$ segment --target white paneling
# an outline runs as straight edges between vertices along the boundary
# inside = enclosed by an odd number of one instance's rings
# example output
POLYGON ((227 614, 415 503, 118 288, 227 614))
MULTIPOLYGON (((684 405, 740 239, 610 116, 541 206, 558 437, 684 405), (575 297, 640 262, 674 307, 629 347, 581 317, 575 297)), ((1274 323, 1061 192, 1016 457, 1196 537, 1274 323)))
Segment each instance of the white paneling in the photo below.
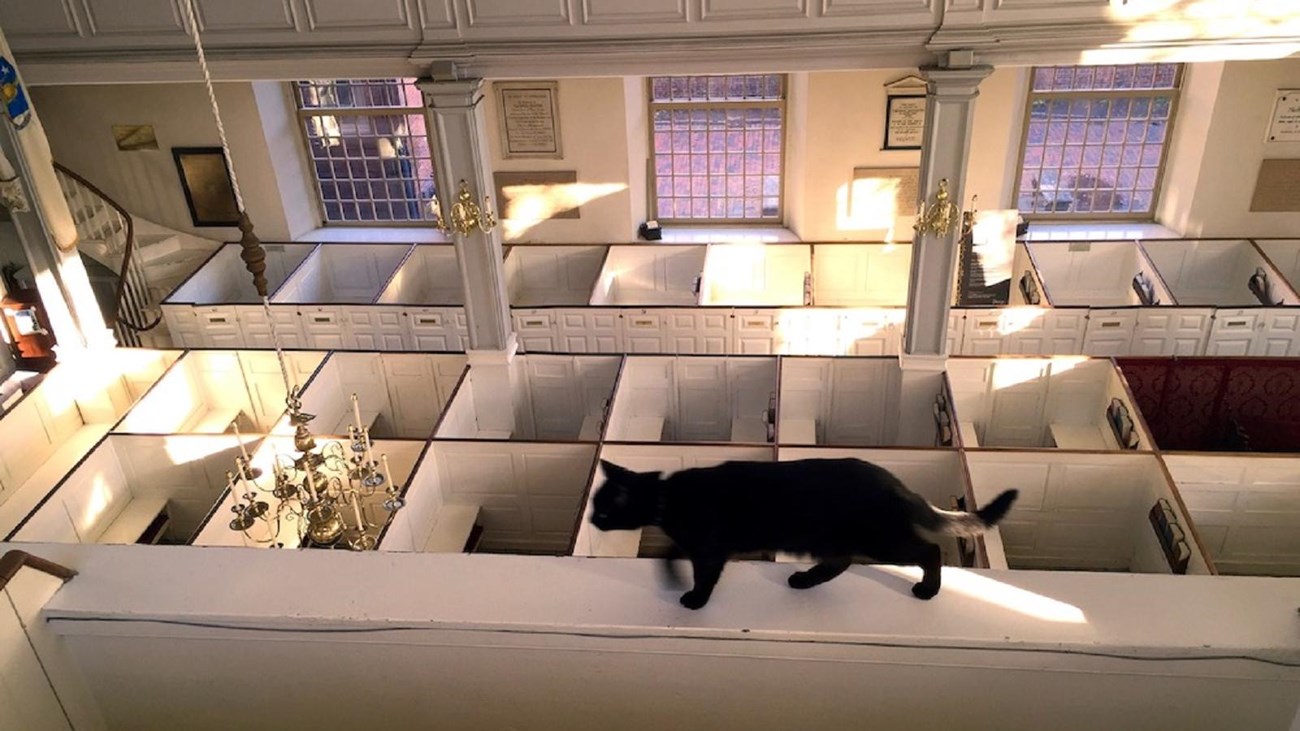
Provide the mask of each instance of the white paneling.
POLYGON ((426 439, 431 436, 443 403, 447 398, 435 373, 435 356, 387 353, 382 357, 389 398, 392 406, 394 435, 401 438, 426 439))
POLYGON ((565 352, 582 353, 618 353, 625 351, 621 313, 613 309, 581 308, 552 310, 557 329, 559 349, 565 352))
POLYGON ((524 25, 535 26, 571 25, 572 21, 570 4, 569 0, 465 0, 470 28, 500 28, 524 25))
MULTIPOLYGON (((1139 310, 1129 308, 1127 309, 1093 310, 1089 313, 1086 330, 1081 349, 1084 354, 1092 356, 1115 356, 1126 355, 1130 353, 1139 317, 1139 310)), ((1163 344, 1163 328, 1159 337, 1163 344)))
POLYGON ((624 343, 628 353, 667 353, 663 330, 663 315, 657 310, 627 310, 621 314, 624 343))
POLYGON ((700 18, 705 21, 724 20, 786 20, 809 17, 809 0, 702 0, 700 18))
POLYGON ((177 0, 81 0, 91 34, 96 36, 119 35, 153 36, 158 34, 183 31, 182 16, 177 0))
POLYGON ((346 335, 345 342, 352 348, 363 350, 398 351, 411 349, 407 339, 406 316, 403 308, 392 306, 372 306, 346 308, 346 335))
POLYGON ((171 305, 163 304, 161 308, 165 324, 173 346, 182 348, 199 347, 203 345, 203 333, 193 308, 189 305, 171 305))
POLYGON ((722 355, 730 352, 732 318, 730 309, 693 308, 689 309, 665 309, 657 311, 664 324, 664 343, 668 352, 680 354, 707 354, 722 355))
POLYGON ((430 450, 438 467, 445 503, 477 505, 484 532, 481 545, 484 551, 509 551, 566 552, 572 539, 588 478, 595 458, 596 446, 573 444, 538 444, 511 442, 435 442, 430 450))
POLYGON ((912 249, 910 244, 854 244, 815 246, 813 254, 813 304, 828 306, 902 306, 906 304, 912 249))
POLYGON ((452 0, 417 0, 421 28, 428 30, 452 29, 456 28, 455 15, 452 0))
POLYGON ((825 17, 875 17, 892 15, 900 13, 929 13, 937 9, 940 4, 939 0, 821 0, 821 15, 825 17))
POLYGON ((1140 356, 1184 356, 1199 355, 1204 352, 1207 338, 1211 328, 1213 310, 1205 308, 1163 307, 1145 307, 1137 310, 1137 320, 1128 354, 1140 356))
MULTIPOLYGON (((840 319, 839 345, 831 354, 840 354, 870 356, 896 355, 900 352, 902 329, 906 314, 903 308, 882 308, 878 309, 857 309, 844 311, 840 319)), ((821 353, 827 353, 824 344, 818 342, 817 337, 809 344, 821 353)), ((811 321, 809 323, 816 333, 824 328, 824 324, 811 321)))
POLYGON ((737 309, 734 313, 733 331, 734 335, 731 353, 748 355, 763 354, 774 354, 782 352, 783 333, 779 332, 780 326, 779 321, 788 321, 796 316, 793 311, 737 309))
POLYGON ((1169 495, 1155 458, 1068 454, 1029 455, 968 453, 966 457, 977 504, 984 504, 1004 489, 1017 488, 1021 494, 997 530, 1011 568, 1046 569, 1158 571, 1162 567, 1145 565, 1139 548, 1152 530, 1145 513, 1159 496, 1169 495))
POLYGON ((528 392, 533 417, 535 438, 543 440, 564 440, 576 438, 585 414, 582 391, 575 358, 565 356, 532 356, 524 360, 528 392))
POLYGON ((298 309, 304 340, 307 347, 323 350, 337 350, 344 349, 348 346, 344 318, 344 308, 339 306, 321 305, 302 305, 298 309))
POLYGON ((273 348, 278 340, 280 348, 306 348, 306 340, 302 331, 302 321, 296 306, 272 304, 270 318, 262 305, 234 305, 245 346, 249 348, 273 348), (274 334, 272 330, 272 319, 274 323, 274 334))
POLYGON ((207 347, 232 349, 245 347, 246 343, 234 305, 203 305, 194 307, 195 314, 201 333, 202 344, 207 347))
POLYGON ((1300 355, 1300 306, 1286 309, 1268 308, 1261 310, 1257 333, 1250 350, 1249 355, 1276 357, 1287 357, 1300 355))
POLYGON ((1219 309, 1215 313, 1206 347, 1206 355, 1215 356, 1242 356, 1249 355, 1255 338, 1255 332, 1259 321, 1261 310, 1255 309, 1219 309))
POLYGON ((519 345, 523 352, 553 352, 567 350, 559 346, 558 325, 555 320, 557 316, 552 311, 543 309, 513 309, 512 318, 519 345))
POLYGON ((257 3, 239 3, 228 0, 196 0, 196 9, 201 29, 207 32, 236 31, 293 31, 298 30, 294 10, 289 0, 262 0, 257 3))
POLYGON ((344 30, 408 28, 412 26, 410 12, 406 0, 369 0, 363 3, 359 3, 352 0, 303 0, 310 30, 346 29, 344 30))
POLYGON ((1006 332, 1000 353, 1005 354, 1033 355, 1076 354, 1080 352, 1087 324, 1087 313, 1080 309, 1057 309, 1027 306, 1019 308, 1007 308, 1001 313, 1002 329, 1006 332))
POLYGON ((460 308, 414 307, 407 307, 405 313, 409 330, 408 341, 413 349, 420 351, 459 351, 466 342, 463 338, 464 330, 464 310, 460 308))
POLYGON ((582 23, 589 25, 659 22, 676 22, 683 23, 688 20, 686 0, 581 0, 580 10, 582 23))
POLYGON ((1300 460, 1293 458, 1272 458, 1259 455, 1168 455, 1165 460, 1198 530, 1220 573, 1300 576, 1300 460))
POLYGON ((726 441, 730 439, 731 393, 728 387, 727 363, 726 359, 712 359, 690 358, 677 361, 678 414, 676 420, 669 424, 670 438, 676 441, 726 441))
POLYGON ((9 2, 0 4, 0 27, 3 27, 8 38, 15 39, 30 37, 61 38, 77 37, 81 35, 80 25, 72 5, 73 0, 44 0, 40 2, 13 3, 9 2))

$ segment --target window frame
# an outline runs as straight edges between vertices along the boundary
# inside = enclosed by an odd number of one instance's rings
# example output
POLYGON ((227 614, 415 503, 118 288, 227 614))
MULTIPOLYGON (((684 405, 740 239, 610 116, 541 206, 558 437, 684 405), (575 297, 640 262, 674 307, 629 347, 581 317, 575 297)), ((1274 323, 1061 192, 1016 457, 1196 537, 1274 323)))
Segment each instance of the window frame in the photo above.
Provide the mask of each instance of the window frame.
MULTIPOLYGON (((1088 64, 1060 64, 1052 66, 1029 66, 1016 162, 1013 172, 1014 184, 1012 194, 1011 207, 1019 210, 1022 178, 1033 104, 1036 99, 1051 100, 1093 100, 1140 97, 1168 93, 1171 99, 1164 140, 1161 145, 1161 156, 1156 168, 1156 179, 1152 189, 1151 210, 1139 213, 1127 212, 1020 212, 1020 216, 1026 221, 1045 223, 1049 222, 1124 221, 1155 222, 1163 190, 1164 177, 1183 89, 1186 68, 1184 63, 1175 63, 1175 76, 1172 88, 1144 89, 1115 89, 1103 91, 1056 91, 1038 92, 1033 91, 1034 77, 1039 69, 1061 66, 1084 66, 1088 64)), ((1140 64, 1101 64, 1115 67, 1144 65, 1140 64)))
POLYGON ((662 74, 645 77, 644 81, 647 104, 647 128, 648 142, 647 175, 648 219, 676 226, 752 227, 780 227, 785 225, 786 175, 788 144, 788 111, 789 75, 784 73, 739 74, 662 74), (775 107, 780 111, 781 146, 777 210, 777 215, 770 217, 748 218, 658 218, 657 172, 655 166, 655 132, 654 113, 658 110, 689 109, 765 109, 775 107), (780 98, 771 100, 735 100, 688 102, 656 102, 653 98, 653 79, 666 76, 704 77, 757 76, 777 76, 780 81, 780 98))
MULTIPOLYGON (((321 227, 416 228, 429 227, 433 218, 377 220, 332 220, 328 218, 323 188, 311 149, 311 139, 307 132, 307 120, 313 117, 328 116, 411 116, 418 112, 425 117, 425 136, 429 145, 429 158, 433 168, 433 180, 435 196, 440 195, 435 156, 438 150, 435 137, 434 124, 427 105, 422 103, 419 107, 302 107, 297 85, 303 81, 314 81, 309 79, 295 79, 285 83, 294 110, 304 158, 314 184, 313 199, 317 207, 321 227)), ((353 79, 331 79, 331 83, 373 81, 378 79, 357 78, 353 79)), ((393 77, 400 81, 417 81, 416 77, 393 77)), ((349 182, 357 183, 359 179, 348 178, 349 182)), ((355 198, 347 202, 357 203, 355 198)), ((384 199, 391 204, 392 200, 384 199)))

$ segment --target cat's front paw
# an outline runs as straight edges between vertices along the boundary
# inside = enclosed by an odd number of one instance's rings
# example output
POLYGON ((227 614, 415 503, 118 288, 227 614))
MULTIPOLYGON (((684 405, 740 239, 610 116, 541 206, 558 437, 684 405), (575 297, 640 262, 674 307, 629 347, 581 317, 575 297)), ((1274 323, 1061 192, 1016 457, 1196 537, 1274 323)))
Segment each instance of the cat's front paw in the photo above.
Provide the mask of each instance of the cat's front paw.
POLYGON ((817 583, 807 571, 800 571, 792 574, 788 577, 787 582, 790 587, 797 589, 806 589, 815 586, 817 583))
POLYGON ((912 593, 918 598, 924 600, 928 600, 937 595, 940 587, 932 586, 928 586, 923 583, 917 583, 912 588, 912 593))
POLYGON ((699 609, 707 603, 709 596, 703 593, 693 590, 682 595, 680 599, 680 603, 687 608, 693 610, 699 609))

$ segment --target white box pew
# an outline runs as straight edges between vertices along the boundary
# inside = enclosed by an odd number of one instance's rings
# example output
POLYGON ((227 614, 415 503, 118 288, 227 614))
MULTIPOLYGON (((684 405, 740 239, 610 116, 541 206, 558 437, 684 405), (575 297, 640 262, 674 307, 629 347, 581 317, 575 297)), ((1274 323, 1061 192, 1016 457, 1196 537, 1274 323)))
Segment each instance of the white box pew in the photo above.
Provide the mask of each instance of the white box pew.
MULTIPOLYGON (((266 347, 263 342, 269 343, 269 331, 258 294, 240 256, 241 246, 231 243, 218 248, 211 257, 164 299, 160 306, 174 345, 188 347, 266 347)), ((314 250, 316 244, 264 243, 268 293, 274 293, 314 250)), ((277 319, 278 334, 288 347, 299 347, 296 318, 290 318, 287 323, 277 319)))
MULTIPOLYGON (((607 444, 601 446, 599 457, 634 471, 659 471, 665 476, 688 469, 714 466, 732 460, 757 461, 772 461, 773 455, 771 448, 722 445, 687 445, 607 444)), ((582 499, 585 505, 571 550, 572 556, 636 558, 644 553, 662 555, 672 543, 657 526, 636 530, 602 531, 590 524, 591 503, 596 491, 607 479, 598 462, 582 499)))
MULTIPOLYGON (((302 390, 302 411, 317 415, 310 428, 317 434, 348 436, 348 427, 356 423, 350 395, 357 394, 363 425, 369 429, 372 439, 388 438, 425 440, 431 436, 440 414, 461 376, 467 362, 466 355, 452 353, 332 352, 302 390)), ((276 433, 291 434, 293 430, 286 415, 275 428, 276 433)))
POLYGON ((1198 537, 1213 561, 1217 574, 1300 577, 1300 458, 1247 455, 1167 453, 1163 458, 1191 517, 1198 537))
POLYGON ((499 439, 553 441, 599 441, 621 361, 618 356, 529 354, 516 356, 510 366, 472 365, 446 409, 434 436, 440 439, 499 439))
POLYGON ((589 304, 602 270, 609 247, 603 246, 586 246, 514 245, 509 248, 504 261, 504 270, 510 305, 517 308, 552 307, 575 307, 589 304))
POLYGON ((355 348, 356 343, 349 319, 354 310, 364 318, 359 327, 368 331, 381 325, 367 308, 357 306, 373 304, 379 297, 388 283, 413 247, 408 244, 322 244, 314 250, 271 298, 273 309, 290 308, 299 314, 303 336, 308 347, 327 349, 355 348))
POLYGON ((812 247, 804 244, 731 243, 733 244, 709 244, 700 284, 700 305, 760 307, 801 306, 811 304, 812 247))
POLYGON ((1087 312, 1079 309, 1026 305, 1017 305, 997 308, 962 308, 963 331, 958 352, 962 355, 1038 355, 1073 354, 1080 353, 1087 326, 1087 312))
POLYGON ((1284 278, 1251 242, 1243 240, 1182 240, 1176 241, 1145 241, 1141 244, 1179 305, 1216 307, 1204 354, 1215 356, 1257 355, 1278 356, 1300 355, 1300 309, 1291 308, 1300 304, 1300 298, 1286 283, 1284 278))
MULTIPOLYGON (((117 435, 109 435, 14 532, 15 540, 90 543, 185 543, 221 498, 226 486, 226 472, 232 469, 239 449, 234 435, 117 435)), ((260 436, 245 439, 246 449, 253 451, 257 448, 260 436)))
POLYGON ((181 351, 114 348, 89 354, 83 359, 59 363, 40 383, 25 394, 0 418, 0 440, 5 446, 0 452, 0 535, 8 533, 23 519, 147 392, 181 356, 181 351))
MULTIPOLYGON (((269 507, 266 520, 259 521, 246 532, 236 532, 229 527, 234 499, 229 490, 225 490, 225 470, 233 470, 233 458, 219 463, 223 489, 192 535, 190 546, 240 546, 266 548, 277 545, 287 548, 297 548, 301 544, 298 531, 302 525, 301 518, 281 521, 281 528, 278 533, 272 528, 276 515, 301 508, 296 499, 284 506, 272 493, 274 486, 274 464, 301 482, 305 478, 302 473, 293 471, 292 457, 297 455, 291 436, 271 435, 262 439, 255 451, 250 445, 251 463, 262 475, 251 482, 251 486, 269 507)), ((392 473, 391 477, 401 492, 407 490, 412 473, 428 443, 424 441, 381 439, 373 441, 373 449, 376 459, 385 454, 392 473)), ((374 494, 362 499, 360 506, 369 533, 377 538, 389 523, 393 515, 383 508, 387 484, 377 488, 374 494)), ((317 436, 317 443, 327 455, 344 455, 345 460, 353 456, 345 441, 317 436)), ((320 473, 326 478, 342 476, 345 463, 334 457, 329 457, 320 473)), ((346 507, 348 524, 354 523, 350 505, 346 507)))
POLYGON ((984 536, 990 569, 1015 569, 1207 574, 1212 573, 1175 491, 1155 455, 965 451, 976 510, 1010 487, 1019 490, 1019 497, 1004 520, 984 536))
POLYGON ((610 247, 590 300, 592 306, 665 306, 692 307, 699 303, 700 280, 704 268, 708 247, 700 245, 618 245, 610 247))
POLYGON ((769 442, 772 435, 767 424, 775 424, 774 406, 778 387, 776 357, 630 356, 624 362, 604 438, 610 441, 720 442, 769 442))
POLYGON ((1300 239, 1255 239, 1254 244, 1282 276, 1293 291, 1300 292, 1300 239))
MULTIPOLYGON (((809 459, 831 459, 852 458, 876 464, 890 471, 908 488, 939 508, 951 509, 955 501, 968 495, 968 486, 959 454, 955 450, 876 449, 778 446, 777 460, 782 462, 809 459)), ((959 541, 946 537, 939 542, 946 565, 972 565, 972 557, 968 555, 963 563, 959 541)), ((796 560, 808 560, 805 556, 796 560)))
POLYGON ((812 251, 812 304, 819 306, 872 308, 877 307, 906 307, 912 251, 911 244, 872 243, 868 244, 815 244, 812 251))
POLYGON ((406 508, 398 512, 380 544, 380 550, 399 551, 456 552, 462 550, 475 524, 483 530, 475 550, 490 553, 569 554, 597 449, 597 444, 519 442, 433 441, 410 481, 406 508))
MULTIPOLYGON (((219 434, 231 431, 236 426, 247 432, 269 433, 284 412, 286 393, 279 364, 273 351, 188 351, 124 417, 115 430, 119 432, 146 434, 194 433, 219 434)), ((325 357, 325 353, 306 351, 287 351, 285 355, 291 379, 296 383, 305 383, 325 357)))
POLYGON ((465 318, 463 285, 454 246, 449 245, 418 244, 413 248, 377 299, 375 306, 368 308, 352 308, 351 323, 355 345, 358 349, 413 350, 457 350, 466 347, 467 322, 465 318))
MULTIPOLYGON (((909 417, 931 424, 930 403, 904 404, 901 396, 902 372, 895 358, 828 358, 787 356, 780 360, 780 397, 777 403, 777 443, 783 445, 884 446, 934 446, 934 437, 931 429, 924 440, 909 444, 901 436, 900 422, 905 410, 919 412, 909 417)), ((942 384, 942 376, 936 373, 934 377, 936 394, 942 384)))
POLYGON ((948 376, 953 396, 953 415, 966 447, 1052 448, 1087 451, 1136 449, 1146 451, 1154 449, 1154 443, 1133 404, 1114 365, 1110 361, 1074 357, 997 359, 955 358, 948 361, 948 376))

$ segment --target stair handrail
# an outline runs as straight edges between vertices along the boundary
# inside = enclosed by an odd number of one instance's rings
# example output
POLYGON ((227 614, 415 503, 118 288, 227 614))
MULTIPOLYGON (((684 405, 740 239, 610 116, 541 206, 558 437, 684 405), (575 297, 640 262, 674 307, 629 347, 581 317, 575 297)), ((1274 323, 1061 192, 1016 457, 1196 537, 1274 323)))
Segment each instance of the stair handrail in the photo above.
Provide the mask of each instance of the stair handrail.
POLYGON ((10 549, 0 559, 0 591, 4 590, 11 579, 23 568, 30 568, 41 571, 56 578, 66 581, 76 576, 78 571, 18 549, 10 549))
POLYGON ((121 324, 136 332, 144 332, 156 328, 162 321, 161 313, 149 323, 141 325, 132 322, 122 314, 122 306, 126 296, 128 273, 135 245, 134 224, 133 218, 128 211, 115 200, 79 174, 56 161, 52 161, 54 168, 98 196, 118 213, 125 222, 125 244, 123 250, 123 255, 114 297, 114 310, 111 314, 112 321, 107 325, 121 324))

